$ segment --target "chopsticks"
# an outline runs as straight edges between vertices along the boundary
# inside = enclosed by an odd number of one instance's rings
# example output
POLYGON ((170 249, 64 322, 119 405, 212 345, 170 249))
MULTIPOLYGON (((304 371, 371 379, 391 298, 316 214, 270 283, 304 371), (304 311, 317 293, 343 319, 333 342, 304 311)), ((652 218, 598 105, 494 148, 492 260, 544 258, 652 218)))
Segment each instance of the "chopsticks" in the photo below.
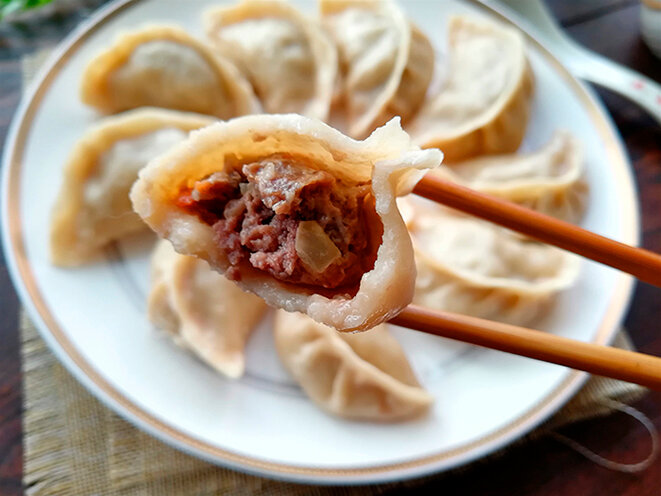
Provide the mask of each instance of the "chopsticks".
POLYGON ((595 374, 638 384, 657 390, 661 390, 661 358, 630 351, 575 340, 540 331, 457 314, 442 312, 413 305, 409 305, 388 323, 431 334, 552 363, 595 374))
MULTIPOLYGON (((661 390, 661 358, 562 337, 544 332, 462 315, 436 311, 410 304, 389 323, 431 334, 552 363, 661 390)), ((661 256, 646 250, 623 244, 562 221, 470 189, 428 173, 412 190, 415 194, 468 214, 497 224, 528 236, 631 274, 642 281, 661 287, 661 256)))
POLYGON ((627 245, 596 234, 574 225, 470 189, 427 173, 412 191, 420 196, 513 230, 528 236, 620 270, 634 276, 640 280, 661 287, 661 256, 646 250, 627 245))

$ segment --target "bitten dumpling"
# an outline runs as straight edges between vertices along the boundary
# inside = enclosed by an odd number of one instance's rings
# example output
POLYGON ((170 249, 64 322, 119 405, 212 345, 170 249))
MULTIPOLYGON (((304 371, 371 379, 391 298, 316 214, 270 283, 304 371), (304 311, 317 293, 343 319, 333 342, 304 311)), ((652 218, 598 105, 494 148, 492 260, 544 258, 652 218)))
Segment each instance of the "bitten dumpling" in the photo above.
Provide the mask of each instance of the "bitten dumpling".
POLYGON ((64 169, 64 179, 56 202, 53 208, 50 238, 51 258, 56 265, 65 266, 80 265, 95 257, 101 247, 112 241, 142 229, 147 229, 145 225, 132 209, 129 194, 131 187, 137 178, 138 172, 150 160, 186 138, 190 130, 201 128, 215 121, 211 117, 161 109, 143 108, 103 119, 87 132, 75 145, 64 169))
POLYGON ((316 322, 305 315, 278 310, 275 318, 274 335, 277 352, 284 365, 312 400, 323 409, 335 415, 352 419, 374 421, 400 421, 417 416, 427 411, 433 399, 419 384, 400 345, 388 331, 386 325, 381 325, 362 333, 339 333, 333 329, 316 322))
POLYGON ((120 35, 111 47, 97 55, 87 66, 82 76, 81 95, 83 102, 105 113, 112 113, 144 106, 153 106, 212 115, 224 119, 246 114, 259 112, 260 107, 250 85, 233 65, 193 38, 180 28, 172 26, 150 26, 120 35))
POLYGON ((307 17, 285 2, 278 0, 244 0, 234 6, 216 8, 206 12, 203 19, 207 36, 217 51, 232 60, 248 78, 267 113, 297 113, 325 121, 328 115, 337 68, 337 56, 335 48, 315 20, 307 17))
POLYGON ((158 327, 171 333, 176 343, 189 349, 214 369, 231 378, 241 377, 245 369, 244 348, 252 332, 267 310, 267 305, 257 296, 244 292, 231 282, 211 269, 207 263, 196 258, 177 254, 169 242, 160 240, 152 254, 152 284, 148 301, 148 312, 150 320, 158 327))
POLYGON ((535 151, 527 154, 514 154, 487 156, 459 163, 434 172, 446 178, 481 192, 502 198, 551 216, 570 222, 579 222, 585 211, 589 188, 584 176, 583 154, 578 140, 567 131, 557 131, 546 145, 535 151))
POLYGON ((268 304, 290 311, 298 311, 339 330, 365 330, 393 317, 412 300, 415 272, 411 242, 395 202, 396 194, 408 194, 427 169, 438 166, 443 155, 437 150, 421 150, 412 144, 396 118, 363 141, 354 141, 325 124, 296 114, 247 116, 212 125, 192 134, 185 142, 150 162, 131 191, 134 209, 155 232, 171 241, 179 253, 198 256, 241 286, 263 298, 268 304))
POLYGON ((426 36, 406 19, 402 11, 391 0, 350 0, 346 1, 320 0, 320 6, 323 24, 338 48, 341 77, 338 99, 340 109, 346 113, 345 119, 348 123, 348 134, 356 138, 362 138, 395 116, 400 116, 405 123, 414 115, 424 100, 434 70, 434 50, 426 36))
POLYGON ((578 274, 578 259, 573 255, 553 247, 524 238, 513 232, 492 224, 450 210, 421 198, 406 198, 398 201, 407 203, 402 207, 413 242, 418 273, 414 303, 424 306, 519 325, 528 325, 547 308, 556 294, 574 283, 578 274))
POLYGON ((533 87, 533 74, 526 57, 526 47, 522 35, 514 29, 488 21, 465 17, 452 17, 449 24, 449 62, 448 77, 440 92, 425 102, 417 116, 406 128, 416 143, 425 148, 437 147, 443 150, 447 162, 456 162, 481 155, 511 153, 517 150, 524 136, 529 117, 533 87))

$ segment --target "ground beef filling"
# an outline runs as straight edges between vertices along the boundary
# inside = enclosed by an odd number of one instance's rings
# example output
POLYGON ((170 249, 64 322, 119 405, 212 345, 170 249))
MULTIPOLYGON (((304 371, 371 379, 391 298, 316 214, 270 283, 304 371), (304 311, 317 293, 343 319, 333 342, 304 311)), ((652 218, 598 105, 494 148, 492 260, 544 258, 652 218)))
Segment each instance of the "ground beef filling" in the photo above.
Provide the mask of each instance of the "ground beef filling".
POLYGON ((377 248, 371 238, 374 231, 374 202, 368 183, 350 183, 334 178, 331 174, 305 166, 291 158, 277 157, 243 165, 230 173, 218 172, 196 182, 190 190, 181 193, 178 205, 188 210, 213 227, 216 243, 225 253, 231 266, 225 275, 231 279, 240 280, 240 266, 244 261, 282 281, 332 289, 358 284, 363 274, 373 268, 377 248), (315 221, 335 246, 329 245, 333 254, 332 262, 321 271, 304 262, 297 250, 297 231, 303 221, 315 221))

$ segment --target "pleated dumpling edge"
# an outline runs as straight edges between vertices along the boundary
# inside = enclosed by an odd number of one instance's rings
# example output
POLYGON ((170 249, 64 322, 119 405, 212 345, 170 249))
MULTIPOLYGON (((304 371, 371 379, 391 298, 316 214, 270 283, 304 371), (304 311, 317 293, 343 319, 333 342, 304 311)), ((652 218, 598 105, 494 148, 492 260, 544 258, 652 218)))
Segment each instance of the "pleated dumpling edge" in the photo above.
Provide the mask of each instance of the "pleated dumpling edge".
POLYGON ((420 416, 428 411, 434 399, 419 383, 400 344, 388 331, 387 325, 380 325, 363 333, 340 333, 303 315, 280 311, 275 314, 274 337, 277 352, 284 365, 310 398, 314 402, 329 413, 350 419, 387 422, 401 421, 420 416))
POLYGON ((211 115, 223 119, 259 112, 261 108, 249 83, 230 61, 214 53, 211 48, 196 39, 178 26, 166 24, 152 24, 119 33, 111 45, 95 55, 85 68, 81 80, 80 94, 83 102, 104 113, 114 113, 144 106, 152 106, 211 115))
POLYGON ((519 31, 499 23, 465 16, 453 16, 449 23, 449 74, 440 92, 428 98, 417 115, 405 128, 423 148, 437 147, 443 150, 447 162, 453 163, 486 154, 502 154, 516 151, 524 137, 531 111, 534 82, 534 75, 527 57, 525 39, 519 31))
POLYGON ((283 0, 243 0, 230 6, 214 7, 204 12, 202 18, 207 38, 217 53, 232 60, 250 82, 267 113, 297 113, 326 121, 329 112, 337 70, 337 55, 335 47, 314 19, 307 16, 283 0))
POLYGON ((362 138, 398 114, 405 123, 416 113, 423 101, 434 71, 434 49, 424 33, 409 21, 402 10, 392 0, 346 0, 342 1, 320 0, 319 7, 323 25, 337 46, 340 69, 336 99, 331 118, 347 129, 348 134, 356 138, 362 138))
POLYGON ((151 287, 148 299, 148 315, 153 324, 169 333, 177 344, 190 350, 202 360, 226 377, 237 378, 243 375, 245 368, 245 346, 256 326, 267 310, 265 303, 255 296, 244 292, 220 275, 216 273, 202 260, 177 254, 167 241, 162 240, 157 243, 151 256, 152 276, 151 287))
POLYGON ((214 122, 213 117, 164 109, 143 107, 116 115, 106 117, 98 121, 81 136, 72 149, 65 165, 62 184, 51 213, 50 240, 51 261, 58 266, 74 266, 83 264, 95 259, 105 244, 147 227, 133 211, 128 195, 132 185, 138 177, 138 172, 150 160, 186 138, 189 131, 204 127, 214 122))

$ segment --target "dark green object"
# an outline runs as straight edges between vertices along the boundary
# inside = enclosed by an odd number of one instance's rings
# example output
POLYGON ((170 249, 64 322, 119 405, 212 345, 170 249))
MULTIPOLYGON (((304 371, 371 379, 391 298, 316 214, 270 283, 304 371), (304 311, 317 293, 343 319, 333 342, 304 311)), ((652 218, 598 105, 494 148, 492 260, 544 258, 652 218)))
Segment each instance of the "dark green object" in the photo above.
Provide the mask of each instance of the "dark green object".
POLYGON ((37 8, 44 5, 52 2, 52 0, 0 0, 0 19, 14 12, 27 10, 37 8))

